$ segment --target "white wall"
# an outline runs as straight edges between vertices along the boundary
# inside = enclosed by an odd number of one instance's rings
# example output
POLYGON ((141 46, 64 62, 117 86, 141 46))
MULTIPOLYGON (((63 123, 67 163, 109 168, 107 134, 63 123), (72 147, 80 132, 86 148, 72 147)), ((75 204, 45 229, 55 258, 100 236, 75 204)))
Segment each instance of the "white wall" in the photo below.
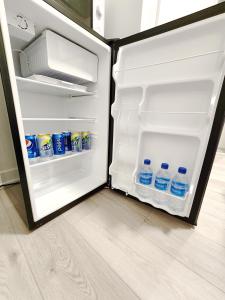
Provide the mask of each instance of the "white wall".
POLYGON ((93 14, 94 20, 94 28, 95 30, 109 39, 114 38, 122 38, 136 33, 170 21, 192 13, 205 8, 216 4, 225 0, 93 0, 94 6, 93 14), (99 5, 100 9, 96 14, 96 7, 99 5))
POLYGON ((175 19, 179 18, 197 11, 208 7, 216 4, 220 1, 216 0, 159 0, 160 5, 158 18, 157 23, 158 25, 164 23, 168 22, 175 19))
POLYGON ((140 31, 141 20, 142 8, 142 0, 105 0, 105 22, 104 20, 105 26, 104 33, 106 38, 122 38, 131 35, 140 31))
POLYGON ((16 159, 10 130, 8 117, 6 107, 3 90, 1 78, 0 76, 0 185, 16 181, 18 181, 19 176, 18 173, 16 159))

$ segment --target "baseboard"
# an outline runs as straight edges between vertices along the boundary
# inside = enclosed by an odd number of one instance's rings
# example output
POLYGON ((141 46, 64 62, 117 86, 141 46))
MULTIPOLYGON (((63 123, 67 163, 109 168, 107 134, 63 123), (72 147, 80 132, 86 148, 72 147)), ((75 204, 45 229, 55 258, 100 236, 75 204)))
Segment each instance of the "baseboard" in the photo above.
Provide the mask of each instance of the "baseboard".
POLYGON ((16 168, 12 168, 10 169, 5 170, 1 171, 0 172, 0 185, 8 184, 16 182, 20 181, 19 180, 19 176, 18 169, 16 168))

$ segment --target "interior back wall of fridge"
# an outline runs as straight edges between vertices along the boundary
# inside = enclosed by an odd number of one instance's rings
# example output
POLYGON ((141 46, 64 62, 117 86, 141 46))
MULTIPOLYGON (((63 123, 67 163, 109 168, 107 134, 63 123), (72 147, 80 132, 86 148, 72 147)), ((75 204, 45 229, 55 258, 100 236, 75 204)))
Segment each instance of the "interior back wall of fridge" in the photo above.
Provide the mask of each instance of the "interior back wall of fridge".
MULTIPOLYGON (((1 21, 5 33, 4 37, 8 49, 7 54, 14 99, 23 155, 32 207, 34 221, 37 221, 98 187, 107 181, 108 148, 108 127, 110 64, 110 48, 105 44, 65 17, 44 2, 22 0, 17 2, 11 1, 5 1, 6 15, 16 12, 28 17, 34 23, 36 39, 45 29, 51 30, 94 54, 98 57, 97 82, 84 83, 90 93, 85 96, 74 96, 70 90, 55 90, 41 83, 31 82, 21 77, 21 69, 19 59, 20 52, 29 44, 12 36, 8 36, 7 20, 4 20, 3 9, 3 2, 1 2, 1 21), (29 163, 25 142, 25 134, 32 134, 68 131, 90 131, 93 135, 93 143, 91 151, 84 151, 76 155, 66 156, 61 159, 56 159, 33 165, 29 163), (14 65, 9 64, 12 56, 14 65)), ((76 61, 76 55, 72 58, 76 61)), ((71 53, 67 53, 70 58, 71 53)))

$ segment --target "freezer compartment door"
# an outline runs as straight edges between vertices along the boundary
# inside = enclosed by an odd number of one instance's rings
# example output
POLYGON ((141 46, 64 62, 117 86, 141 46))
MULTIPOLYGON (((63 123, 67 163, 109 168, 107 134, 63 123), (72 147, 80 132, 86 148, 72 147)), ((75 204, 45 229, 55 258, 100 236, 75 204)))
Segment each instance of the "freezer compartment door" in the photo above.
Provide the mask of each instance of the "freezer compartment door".
POLYGON ((224 110, 222 87, 224 78, 224 61, 225 39, 224 31, 225 23, 225 6, 219 5, 219 11, 215 16, 215 10, 211 10, 214 16, 210 17, 210 10, 184 18, 178 22, 163 25, 158 28, 122 40, 117 43, 118 50, 117 61, 113 69, 113 75, 115 82, 115 100, 112 106, 112 115, 114 120, 113 137, 113 156, 110 169, 112 188, 119 189, 145 202, 162 209, 173 215, 184 217, 188 222, 196 224, 197 217, 201 204, 211 167, 223 122, 224 110), (155 175, 160 168, 162 162, 169 163, 170 178, 174 177, 179 167, 187 168, 189 190, 184 197, 175 196, 170 191, 170 187, 165 191, 157 190, 154 185, 155 175), (144 185, 139 183, 139 173, 143 162, 146 158, 151 160, 151 167, 153 171, 153 180, 151 185, 144 185), (172 30, 166 28, 178 27, 172 30), (203 20, 198 20, 200 15, 203 20))

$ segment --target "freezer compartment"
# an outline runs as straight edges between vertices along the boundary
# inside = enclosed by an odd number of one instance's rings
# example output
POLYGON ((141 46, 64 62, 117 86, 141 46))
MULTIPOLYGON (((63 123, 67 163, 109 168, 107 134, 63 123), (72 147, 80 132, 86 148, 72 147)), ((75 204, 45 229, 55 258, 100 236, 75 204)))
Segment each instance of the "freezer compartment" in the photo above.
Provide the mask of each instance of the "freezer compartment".
POLYGON ((86 82, 97 82, 98 57, 96 55, 68 40, 58 34, 49 30, 45 30, 37 39, 20 53, 21 72, 24 78, 35 74, 39 74, 60 79, 79 83, 86 82))

